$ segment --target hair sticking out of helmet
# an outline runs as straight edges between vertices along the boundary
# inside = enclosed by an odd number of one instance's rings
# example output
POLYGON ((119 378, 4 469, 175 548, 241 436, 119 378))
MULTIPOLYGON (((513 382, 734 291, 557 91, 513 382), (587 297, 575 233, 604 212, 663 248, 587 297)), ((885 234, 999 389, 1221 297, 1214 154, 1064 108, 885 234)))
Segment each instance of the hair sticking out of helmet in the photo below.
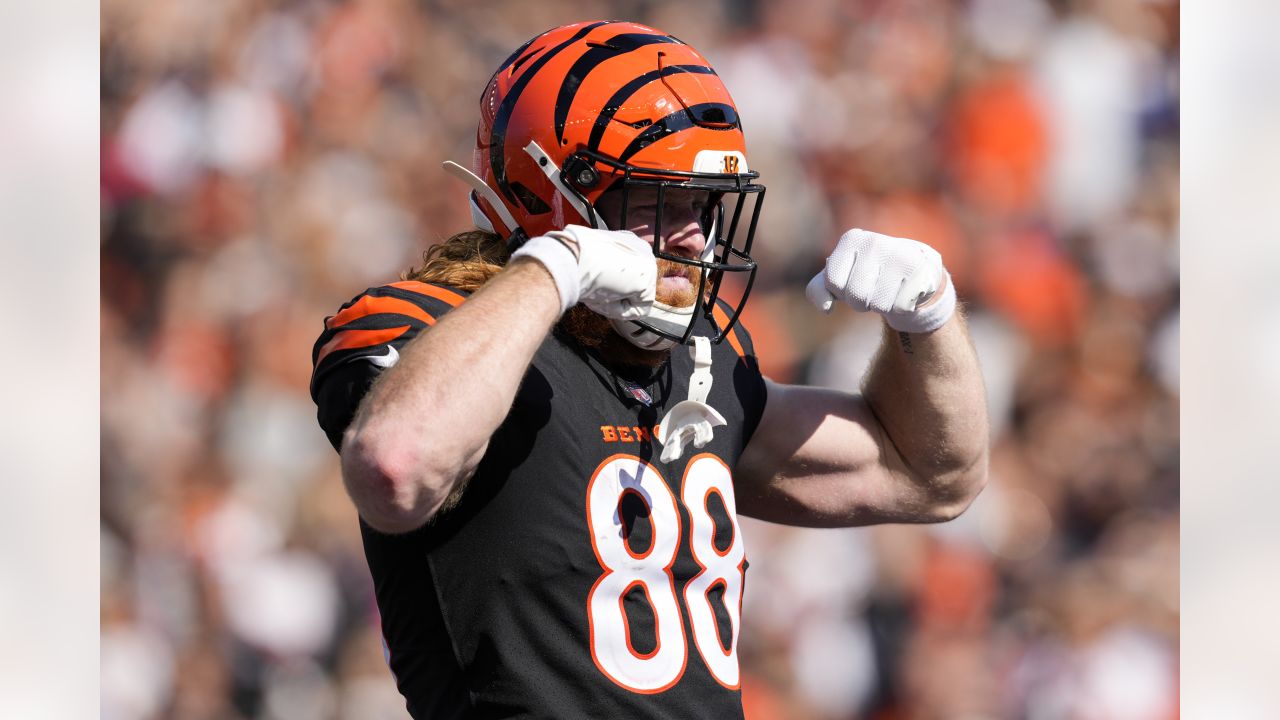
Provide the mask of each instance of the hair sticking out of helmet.
POLYGON ((512 250, 530 238, 574 223, 607 228, 595 204, 611 188, 622 191, 625 218, 628 194, 638 188, 707 190, 717 198, 703 225, 708 251, 697 257, 665 252, 660 208, 654 220, 654 252, 659 258, 695 267, 702 280, 694 309, 658 309, 649 319, 627 322, 625 335, 642 347, 689 341, 696 316, 711 317, 725 272, 746 273, 745 293, 723 327, 718 327, 713 341, 720 342, 735 322, 750 290, 756 267, 749 253, 764 195, 757 173, 748 168, 741 123, 729 92, 705 58, 693 48, 660 30, 629 22, 597 21, 562 26, 535 37, 511 54, 494 73, 481 97, 479 125, 471 172, 456 165, 448 170, 470 185, 477 224, 503 234, 512 250))

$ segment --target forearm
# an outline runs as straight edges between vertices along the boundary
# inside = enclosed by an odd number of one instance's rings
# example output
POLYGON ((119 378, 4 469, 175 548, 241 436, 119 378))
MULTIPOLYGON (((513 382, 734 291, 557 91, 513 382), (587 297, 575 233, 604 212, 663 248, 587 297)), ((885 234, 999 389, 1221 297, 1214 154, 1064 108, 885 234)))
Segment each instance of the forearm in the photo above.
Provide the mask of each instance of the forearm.
POLYGON ((396 365, 387 369, 368 392, 344 437, 342 455, 344 480, 353 499, 368 522, 385 531, 409 530, 431 517, 478 463, 492 434, 506 416, 531 359, 559 315, 560 305, 555 285, 540 264, 528 260, 512 262, 469 299, 404 348, 396 365))
POLYGON ((885 337, 865 381, 863 393, 867 403, 905 465, 908 477, 939 502, 967 504, 985 482, 989 434, 984 388, 978 361, 960 310, 935 332, 918 334, 901 333, 885 325, 885 337))

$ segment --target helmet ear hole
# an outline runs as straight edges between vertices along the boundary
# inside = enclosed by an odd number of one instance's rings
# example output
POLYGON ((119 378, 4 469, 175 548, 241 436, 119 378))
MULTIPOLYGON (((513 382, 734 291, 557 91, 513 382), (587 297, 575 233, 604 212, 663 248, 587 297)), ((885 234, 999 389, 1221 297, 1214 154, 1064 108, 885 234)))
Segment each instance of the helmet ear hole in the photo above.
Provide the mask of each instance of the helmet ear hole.
POLYGON ((574 154, 567 159, 564 168, 563 175, 578 191, 588 191, 598 186, 601 178, 599 173, 594 166, 580 155, 574 154))
POLYGON ((519 201, 531 215, 538 215, 550 212, 551 208, 540 198, 524 185, 518 182, 510 182, 509 185, 519 201))

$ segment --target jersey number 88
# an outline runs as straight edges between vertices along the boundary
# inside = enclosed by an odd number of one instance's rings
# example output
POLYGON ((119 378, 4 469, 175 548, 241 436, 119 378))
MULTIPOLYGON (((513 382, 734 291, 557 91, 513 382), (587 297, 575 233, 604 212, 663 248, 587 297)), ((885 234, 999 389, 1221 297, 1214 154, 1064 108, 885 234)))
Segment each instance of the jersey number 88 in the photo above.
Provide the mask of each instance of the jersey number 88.
MULTIPOLYGON (((595 470, 587 489, 587 516, 593 549, 604 572, 592 587, 588 599, 591 654, 596 666, 613 682, 634 692, 649 694, 664 691, 679 681, 687 664, 688 649, 677 590, 671 573, 683 532, 675 498, 658 470, 637 456, 622 454, 608 458, 595 470), (654 611, 656 644, 651 652, 641 654, 633 648, 623 599, 638 586, 654 611), (619 505, 626 493, 635 493, 648 507, 652 531, 650 547, 642 553, 633 553, 622 533, 619 505)), ((727 466, 715 455, 701 454, 690 459, 681 484, 681 497, 691 516, 690 551, 702 571, 686 583, 682 594, 696 648, 714 679, 729 689, 739 688, 739 671, 736 650, 739 630, 745 548, 737 522, 731 474, 727 466), (706 506, 712 492, 720 495, 732 527, 730 546, 723 552, 715 547, 715 522, 706 506), (723 586, 723 603, 730 622, 731 636, 727 652, 724 648, 709 594, 717 585, 723 586)))

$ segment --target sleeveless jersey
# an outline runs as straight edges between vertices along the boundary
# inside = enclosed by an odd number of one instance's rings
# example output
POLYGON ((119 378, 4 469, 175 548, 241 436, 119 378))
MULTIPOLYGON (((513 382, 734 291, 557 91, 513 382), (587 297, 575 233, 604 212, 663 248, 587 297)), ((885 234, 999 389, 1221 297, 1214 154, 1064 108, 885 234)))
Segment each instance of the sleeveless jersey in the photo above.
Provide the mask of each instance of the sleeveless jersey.
MULTIPOLYGON (((494 435, 459 504, 415 532, 388 536, 360 523, 391 667, 412 716, 420 718, 742 718, 737 649, 746 555, 735 514, 732 469, 764 410, 765 389, 747 333, 740 326, 713 350, 713 382, 707 401, 728 420, 705 448, 687 447, 680 460, 662 463, 655 428, 669 407, 687 398, 692 361, 687 347, 674 347, 669 361, 656 370, 615 371, 570 339, 552 332, 536 352, 509 413, 494 435)), ((321 425, 336 448, 365 390, 405 344, 465 299, 465 294, 439 285, 403 282, 367 290, 330 318, 314 349, 312 390, 321 425)))

